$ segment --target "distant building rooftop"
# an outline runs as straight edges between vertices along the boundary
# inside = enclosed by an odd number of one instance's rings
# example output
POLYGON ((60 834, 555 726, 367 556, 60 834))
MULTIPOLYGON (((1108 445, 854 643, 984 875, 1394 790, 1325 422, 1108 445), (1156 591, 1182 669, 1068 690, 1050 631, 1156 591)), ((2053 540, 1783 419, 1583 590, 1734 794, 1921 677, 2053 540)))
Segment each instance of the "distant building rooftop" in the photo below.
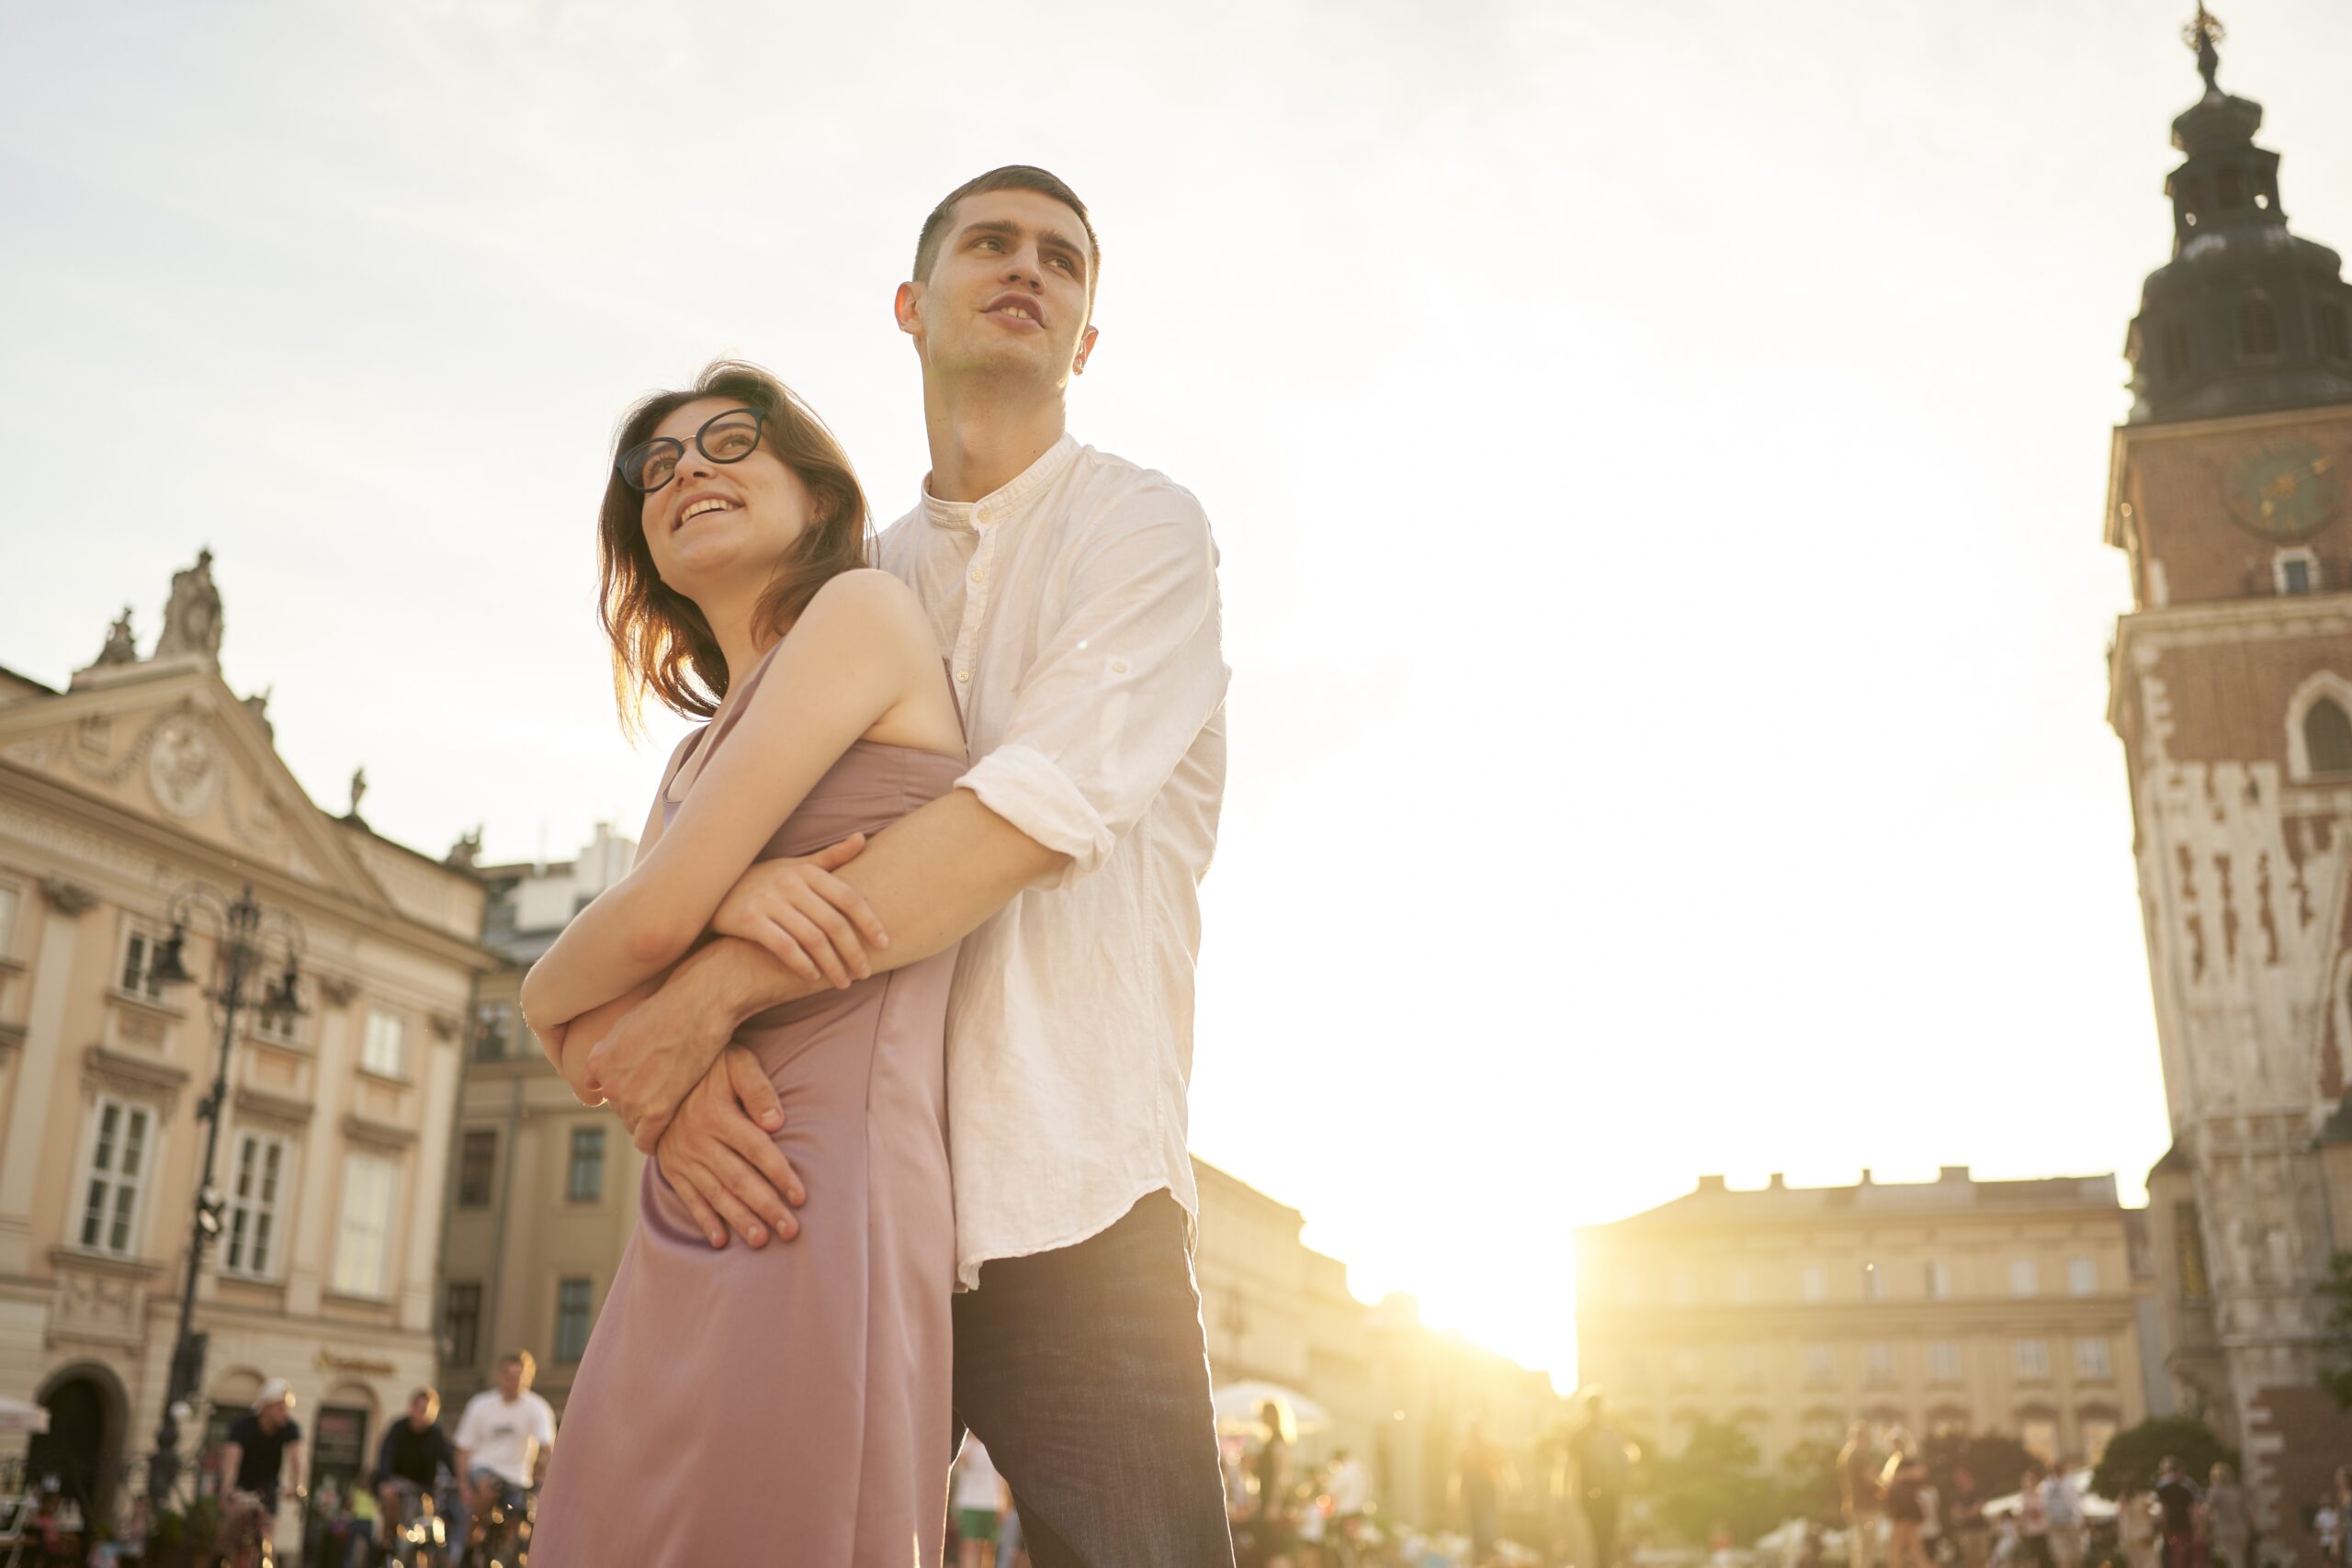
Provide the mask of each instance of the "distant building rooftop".
POLYGON ((1968 1166, 1944 1167, 1936 1180, 1917 1183, 1877 1183, 1867 1169, 1857 1185, 1817 1188, 1791 1188, 1778 1173, 1761 1189, 1732 1189, 1721 1175, 1702 1176, 1692 1192, 1595 1229, 1706 1227, 1762 1223, 1812 1223, 1863 1214, 1894 1218, 1984 1209, 2120 1207, 2113 1174, 1990 1181, 1973 1179, 1968 1166))

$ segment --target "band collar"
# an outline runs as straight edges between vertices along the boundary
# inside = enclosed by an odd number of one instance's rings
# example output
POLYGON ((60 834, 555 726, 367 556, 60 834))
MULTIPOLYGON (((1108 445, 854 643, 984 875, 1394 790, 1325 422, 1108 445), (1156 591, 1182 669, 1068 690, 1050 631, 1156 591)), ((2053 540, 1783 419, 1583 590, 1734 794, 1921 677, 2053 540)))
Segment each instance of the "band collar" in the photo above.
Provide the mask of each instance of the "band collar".
POLYGON ((966 502, 941 501, 931 492, 927 474, 922 488, 923 511, 933 525, 972 533, 1007 519, 1059 478, 1076 457, 1080 444, 1066 431, 1056 443, 1012 479, 978 501, 966 502))

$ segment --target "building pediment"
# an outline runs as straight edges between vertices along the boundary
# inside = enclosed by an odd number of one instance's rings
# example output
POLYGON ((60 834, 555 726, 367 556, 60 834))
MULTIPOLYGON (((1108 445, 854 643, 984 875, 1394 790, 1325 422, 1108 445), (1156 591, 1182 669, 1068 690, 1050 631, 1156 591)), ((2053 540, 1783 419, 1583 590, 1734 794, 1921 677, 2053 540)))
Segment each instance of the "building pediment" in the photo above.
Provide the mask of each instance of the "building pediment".
POLYGON ((113 808, 212 845, 241 862, 257 863, 367 908, 384 910, 391 901, 334 819, 315 806, 277 754, 262 719, 232 694, 210 665, 191 657, 91 671, 64 694, 0 708, 0 761, 22 768, 113 808))

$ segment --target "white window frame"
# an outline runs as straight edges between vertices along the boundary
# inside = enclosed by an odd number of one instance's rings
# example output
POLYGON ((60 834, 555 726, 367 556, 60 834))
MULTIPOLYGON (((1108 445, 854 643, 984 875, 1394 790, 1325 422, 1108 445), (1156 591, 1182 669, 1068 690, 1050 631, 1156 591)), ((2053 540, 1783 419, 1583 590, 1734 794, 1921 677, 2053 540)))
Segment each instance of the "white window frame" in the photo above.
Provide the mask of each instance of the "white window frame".
POLYGON ((2008 1269, 2010 1296, 2019 1298, 2030 1298, 2040 1295, 2038 1261, 2030 1258, 2014 1258, 2009 1260, 2008 1269))
POLYGON ((112 992, 152 1006, 166 1006, 163 985, 153 976, 155 957, 167 934, 138 918, 127 918, 123 922, 108 982, 112 992), (125 984, 133 962, 131 952, 133 942, 144 944, 137 962, 140 986, 125 984))
POLYGON ((86 1123, 71 1218, 74 1250, 116 1258, 137 1258, 141 1254, 152 1176, 160 1156, 163 1119, 153 1105, 111 1094, 95 1095, 86 1123), (121 1168, 130 1151, 132 1127, 141 1125, 136 1168, 126 1174, 121 1168), (86 1240, 94 1200, 101 1220, 97 1239, 86 1240), (112 1143, 106 1142, 104 1130, 109 1111, 118 1117, 112 1143), (115 1230, 124 1233, 120 1246, 110 1240, 115 1230), (127 1208, 120 1194, 129 1192, 127 1208))
POLYGON ((1952 1384, 1962 1382, 1962 1354, 1959 1342, 1951 1340, 1937 1340, 1929 1342, 1928 1359, 1929 1382, 1939 1384, 1952 1384))
POLYGON ((2070 1259, 2068 1266, 2068 1283, 2070 1294, 2079 1297, 2098 1294, 2098 1272, 2096 1258, 2078 1257, 2070 1259))
POLYGON ((368 1300, 390 1300, 391 1281, 390 1267, 399 1190, 399 1161, 390 1156, 366 1149, 353 1149, 345 1155, 335 1250, 329 1287, 337 1295, 368 1300), (363 1212, 358 1206, 377 1198, 377 1175, 380 1173, 380 1202, 374 1213, 363 1212))
POLYGON ((402 1015, 387 1009, 371 1007, 365 1013, 358 1065, 361 1070, 378 1077, 397 1079, 405 1077, 407 1049, 407 1021, 402 1015), (390 1037, 390 1062, 386 1062, 381 1042, 390 1037))
POLYGON ((293 1140, 283 1134, 242 1128, 233 1140, 223 1192, 225 1201, 220 1246, 220 1271, 226 1277, 268 1282, 281 1277, 288 1220, 287 1200, 294 1180, 293 1140), (247 1150, 254 1151, 256 1182, 275 1181, 275 1191, 246 1193, 242 1189, 247 1173, 247 1150), (258 1257, 250 1262, 238 1256, 249 1238, 258 1257), (271 1154, 277 1156, 274 1172, 268 1168, 271 1154))
POLYGON ((2316 553, 2307 547, 2286 547, 2278 550, 2273 558, 2273 578, 2275 592, 2281 596, 2307 596, 2325 592, 2322 564, 2316 553), (2290 564, 2301 565, 2304 570, 2306 586, 2299 591, 2289 587, 2289 569, 2290 564))
MULTIPOLYGON (((2333 699, 2348 716, 2352 716, 2352 682, 2329 671, 2320 671, 2308 677, 2290 697, 2286 711, 2286 733, 2289 778, 2300 784, 2314 781, 2304 723, 2310 709, 2322 698, 2333 699)), ((2340 780, 2344 775, 2327 774, 2318 776, 2328 783, 2340 780)))
POLYGON ((2013 1348, 2013 1363, 2016 1376, 2023 1381, 2046 1382, 2051 1376, 2047 1340, 2040 1338, 2015 1340, 2013 1348))
POLYGON ((1800 1269, 1800 1292, 1802 1299, 1808 1303, 1818 1303, 1826 1300, 1826 1271, 1820 1265, 1806 1265, 1800 1269))
POLYGON ((593 1330, 597 1309, 594 1280, 592 1277, 570 1275, 559 1278, 553 1329, 551 1359, 560 1364, 574 1365, 582 1358, 593 1330), (586 1302, 578 1346, 568 1346, 564 1340, 567 1291, 573 1285, 583 1286, 586 1302))
POLYGON ((2075 1340, 2075 1371, 2078 1378, 2093 1381, 2110 1381, 2113 1376, 2111 1349, 2108 1339, 2102 1337, 2083 1337, 2075 1340))
POLYGON ((1931 1300, 1949 1300, 1951 1294, 1951 1275, 1949 1262, 1938 1259, 1928 1261, 1925 1266, 1925 1285, 1927 1297, 1931 1300))
POLYGON ((0 877, 0 962, 17 957, 17 929, 22 922, 22 915, 27 904, 25 886, 13 879, 0 877))
POLYGON ((575 1126, 571 1129, 566 1140, 565 1199, 567 1203, 583 1205, 601 1204, 606 1194, 610 1168, 611 1141, 603 1125, 575 1126), (577 1181, 582 1164, 580 1156, 583 1134, 592 1137, 596 1152, 594 1162, 596 1186, 594 1195, 582 1196, 577 1193, 577 1181))
POLYGON ((255 1006, 251 1009, 247 1029, 252 1037, 265 1043, 294 1047, 301 1043, 301 1016, 289 1010, 273 1012, 255 1006))
POLYGON ((1888 1299, 1887 1286, 1884 1272, 1873 1262, 1866 1262, 1861 1267, 1861 1292, 1865 1301, 1879 1302, 1888 1299))

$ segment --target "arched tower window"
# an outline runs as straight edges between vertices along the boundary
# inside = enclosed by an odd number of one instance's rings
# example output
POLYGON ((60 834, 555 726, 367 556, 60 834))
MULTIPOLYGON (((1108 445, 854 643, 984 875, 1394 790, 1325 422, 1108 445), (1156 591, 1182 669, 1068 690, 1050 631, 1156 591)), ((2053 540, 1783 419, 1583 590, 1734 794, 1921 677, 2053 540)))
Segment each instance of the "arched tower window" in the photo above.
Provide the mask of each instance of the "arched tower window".
POLYGON ((2302 728, 2310 774, 2315 776, 2352 774, 2352 716, 2334 698, 2323 696, 2312 703, 2304 716, 2302 728))
POLYGON ((2256 293, 2241 301, 2238 312, 2238 332, 2241 352, 2245 356, 2255 357, 2277 355, 2280 347, 2278 326, 2276 311, 2266 296, 2256 293))

